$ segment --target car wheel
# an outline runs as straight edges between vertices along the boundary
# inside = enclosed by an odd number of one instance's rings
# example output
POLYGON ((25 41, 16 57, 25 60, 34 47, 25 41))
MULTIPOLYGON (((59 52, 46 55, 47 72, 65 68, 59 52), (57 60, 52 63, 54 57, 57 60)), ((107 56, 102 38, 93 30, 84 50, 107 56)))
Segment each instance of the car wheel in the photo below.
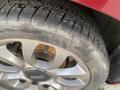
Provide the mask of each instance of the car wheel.
POLYGON ((83 11, 83 8, 71 3, 71 2, 66 1, 63 3, 64 0, 60 2, 43 0, 44 1, 32 1, 28 2, 27 0, 23 2, 19 2, 17 1, 10 1, 8 2, 2 1, 0 8, 0 72, 1 72, 0 76, 0 80, 1 84, 5 87, 11 88, 18 89, 30 88, 31 86, 38 87, 39 90, 48 90, 52 88, 56 90, 65 90, 65 88, 71 88, 83 90, 94 90, 105 81, 108 75, 109 69, 109 63, 107 54, 105 46, 103 41, 101 37, 98 32, 99 29, 93 19, 83 11))

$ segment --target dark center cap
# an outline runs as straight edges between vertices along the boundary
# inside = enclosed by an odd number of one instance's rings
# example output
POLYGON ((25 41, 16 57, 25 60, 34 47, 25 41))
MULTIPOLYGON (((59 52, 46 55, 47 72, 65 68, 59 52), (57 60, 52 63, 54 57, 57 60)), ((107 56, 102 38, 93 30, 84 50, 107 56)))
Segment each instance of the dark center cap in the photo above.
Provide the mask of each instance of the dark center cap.
POLYGON ((35 85, 39 84, 37 83, 39 82, 46 81, 50 79, 51 77, 51 75, 47 72, 43 70, 26 70, 25 73, 26 76, 34 82, 31 82, 35 85))

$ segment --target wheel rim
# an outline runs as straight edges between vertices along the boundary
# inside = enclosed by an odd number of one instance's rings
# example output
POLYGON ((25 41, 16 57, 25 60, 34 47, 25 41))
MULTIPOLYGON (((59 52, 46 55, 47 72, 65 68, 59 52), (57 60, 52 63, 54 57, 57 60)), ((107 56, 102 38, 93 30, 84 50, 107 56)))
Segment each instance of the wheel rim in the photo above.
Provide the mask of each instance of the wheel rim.
POLYGON ((25 39, 6 39, 0 41, 0 66, 0 73, 1 71, 0 78, 0 82, 6 83, 8 85, 15 88, 26 88, 31 86, 32 85, 38 86, 38 90, 49 90, 49 88, 52 88, 56 90, 63 90, 65 86, 66 87, 79 87, 80 89, 83 88, 89 83, 90 79, 90 73, 87 67, 81 60, 81 59, 76 56, 77 55, 73 53, 60 47, 47 43, 35 40, 25 39))

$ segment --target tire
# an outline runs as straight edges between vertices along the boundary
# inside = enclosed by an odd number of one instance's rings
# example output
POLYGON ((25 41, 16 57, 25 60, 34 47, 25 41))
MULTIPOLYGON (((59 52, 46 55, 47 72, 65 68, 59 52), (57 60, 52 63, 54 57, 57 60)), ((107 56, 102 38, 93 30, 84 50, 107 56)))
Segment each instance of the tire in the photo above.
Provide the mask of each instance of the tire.
POLYGON ((0 1, 2 2, 0 6, 0 40, 6 39, 9 38, 20 38, 31 39, 35 39, 49 43, 56 45, 65 49, 70 48, 72 52, 76 53, 82 58, 81 60, 86 64, 90 71, 91 75, 91 79, 88 85, 84 88, 81 90, 94 90, 99 87, 102 83, 104 83, 107 77, 108 77, 109 69, 109 62, 108 57, 104 43, 100 35, 99 34, 99 29, 98 27, 92 18, 83 11, 83 8, 76 5, 68 1, 64 1, 64 0, 60 1, 56 0, 49 1, 45 0, 37 1, 26 0, 19 2, 18 1, 20 0, 9 0, 9 2, 5 0, 0 1))

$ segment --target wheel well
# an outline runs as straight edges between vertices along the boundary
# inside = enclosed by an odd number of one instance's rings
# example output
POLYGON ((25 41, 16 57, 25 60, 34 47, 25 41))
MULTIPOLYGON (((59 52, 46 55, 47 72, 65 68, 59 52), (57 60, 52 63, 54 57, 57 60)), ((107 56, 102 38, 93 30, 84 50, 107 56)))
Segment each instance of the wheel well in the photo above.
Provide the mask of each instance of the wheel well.
POLYGON ((85 9, 88 13, 95 21, 99 27, 100 28, 100 32, 103 37, 104 41, 105 42, 108 53, 110 55, 114 50, 115 49, 120 45, 120 38, 119 40, 120 36, 120 22, 109 16, 102 13, 89 8, 85 7, 85 9))

